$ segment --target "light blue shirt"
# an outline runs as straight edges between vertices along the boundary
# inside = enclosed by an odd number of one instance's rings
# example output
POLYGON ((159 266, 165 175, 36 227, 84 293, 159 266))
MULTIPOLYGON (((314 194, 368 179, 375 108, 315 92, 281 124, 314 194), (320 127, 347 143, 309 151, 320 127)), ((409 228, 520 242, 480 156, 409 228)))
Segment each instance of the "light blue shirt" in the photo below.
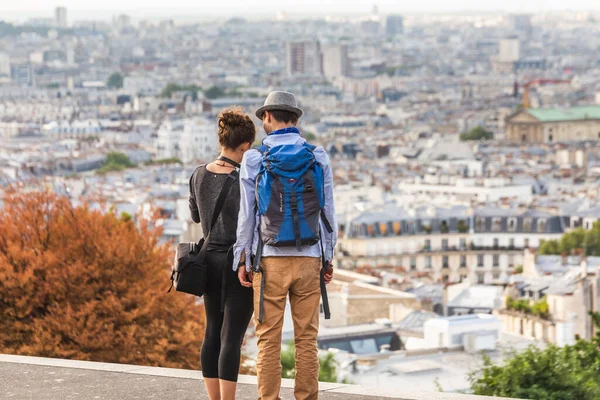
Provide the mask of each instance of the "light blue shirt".
MULTIPOLYGON (((240 169, 240 193, 241 197, 237 231, 237 241, 234 247, 233 269, 237 270, 242 252, 245 251, 246 257, 246 268, 250 271, 251 263, 251 255, 255 255, 258 247, 258 236, 259 216, 256 209, 256 179, 262 159, 262 154, 255 150, 245 152, 240 169)), ((333 229, 332 233, 328 232, 321 220, 321 233, 324 241, 325 257, 327 261, 333 260, 335 246, 337 242, 338 231, 336 219, 333 192, 333 176, 329 158, 323 147, 319 146, 314 150, 315 160, 322 165, 324 173, 324 189, 325 201, 324 212, 333 229)), ((277 256, 298 256, 321 257, 321 243, 311 246, 302 246, 300 253, 295 246, 289 247, 276 247, 263 245, 262 257, 277 256)), ((286 144, 301 145, 307 141, 296 133, 284 133, 282 134, 272 134, 263 139, 263 144, 270 147, 286 144)))

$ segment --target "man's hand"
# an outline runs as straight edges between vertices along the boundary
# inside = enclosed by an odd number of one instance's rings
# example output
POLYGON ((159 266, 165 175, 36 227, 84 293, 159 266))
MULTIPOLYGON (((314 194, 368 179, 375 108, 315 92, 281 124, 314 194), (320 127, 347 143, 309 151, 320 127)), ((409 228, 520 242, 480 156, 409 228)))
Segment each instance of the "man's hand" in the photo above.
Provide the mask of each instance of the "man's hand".
POLYGON ((324 280, 326 284, 329 284, 331 281, 333 277, 333 265, 332 261, 329 261, 327 269, 325 271, 324 276, 324 280))
POLYGON ((252 287, 252 281, 253 279, 252 272, 247 271, 245 265, 241 265, 239 266, 238 267, 238 278, 242 286, 249 288, 252 287))

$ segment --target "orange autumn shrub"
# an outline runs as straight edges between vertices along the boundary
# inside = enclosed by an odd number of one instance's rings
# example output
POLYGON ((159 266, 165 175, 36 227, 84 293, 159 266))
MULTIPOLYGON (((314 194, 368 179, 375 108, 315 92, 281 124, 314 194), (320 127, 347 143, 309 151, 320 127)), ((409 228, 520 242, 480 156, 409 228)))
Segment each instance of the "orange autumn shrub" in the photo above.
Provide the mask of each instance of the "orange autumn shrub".
POLYGON ((172 258, 171 245, 159 245, 160 231, 143 222, 136 224, 126 216, 120 217, 111 212, 92 211, 86 206, 74 207, 69 200, 46 191, 24 193, 9 191, 3 198, 4 207, 0 211, 0 353, 4 353, 182 368, 199 368, 199 352, 204 332, 204 311, 194 297, 178 293, 166 293, 172 258))

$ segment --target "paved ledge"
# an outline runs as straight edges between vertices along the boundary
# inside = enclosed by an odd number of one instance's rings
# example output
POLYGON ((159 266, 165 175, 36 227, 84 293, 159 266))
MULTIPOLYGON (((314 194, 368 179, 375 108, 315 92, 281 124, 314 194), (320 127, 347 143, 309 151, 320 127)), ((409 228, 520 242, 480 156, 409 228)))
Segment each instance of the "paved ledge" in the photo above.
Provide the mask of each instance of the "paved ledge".
MULTIPOLYGON (((187 400, 208 399, 202 383, 202 375, 200 371, 83 361, 9 355, 0 354, 0 399, 35 400, 92 399, 108 400, 117 399, 168 399, 187 400)), ((490 400, 499 398, 447 393, 411 393, 400 388, 394 393, 352 385, 329 383, 320 383, 320 400, 366 400, 391 398, 405 400, 490 400)), ((237 399, 257 399, 256 378, 252 376, 240 376, 238 388, 237 399)), ((282 399, 293 399, 293 380, 283 380, 281 395, 282 399)))

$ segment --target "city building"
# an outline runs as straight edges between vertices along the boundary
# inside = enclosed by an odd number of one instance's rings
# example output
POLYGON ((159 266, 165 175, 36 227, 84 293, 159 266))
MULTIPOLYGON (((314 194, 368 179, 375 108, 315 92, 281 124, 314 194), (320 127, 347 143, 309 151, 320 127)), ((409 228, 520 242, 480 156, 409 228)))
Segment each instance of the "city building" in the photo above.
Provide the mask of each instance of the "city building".
POLYGON ((465 207, 441 208, 432 207, 412 208, 401 208, 395 205, 387 205, 363 213, 349 221, 340 220, 341 237, 338 242, 339 256, 335 259, 340 267, 350 269, 369 267, 391 271, 400 271, 410 278, 427 277, 432 281, 460 282, 466 280, 478 283, 506 282, 517 266, 523 264, 523 248, 538 247, 543 240, 558 239, 565 231, 564 222, 561 217, 537 211, 509 209, 472 209, 465 207))
POLYGON ((513 36, 499 40, 499 53, 491 58, 492 66, 495 72, 502 73, 509 73, 515 71, 515 63, 521 59, 520 42, 519 37, 513 36))
POLYGON ((55 26, 58 28, 63 28, 63 29, 68 27, 67 14, 67 9, 64 7, 57 7, 55 10, 55 26))
POLYGON ((580 106, 565 108, 558 108, 522 109, 506 118, 505 135, 509 141, 524 143, 542 143, 565 142, 592 141, 600 140, 600 106, 580 106))
POLYGON ((0 78, 2 77, 6 77, 10 78, 11 76, 11 72, 10 57, 8 53, 0 52, 0 78))
POLYGON ((217 151, 217 129, 216 125, 212 120, 205 118, 188 118, 182 119, 165 120, 160 126, 158 130, 156 142, 156 151, 157 157, 162 159, 175 157, 179 158, 186 163, 205 160, 215 156, 217 151))
POLYGON ((502 322, 503 332, 556 344, 560 346, 574 343, 576 336, 589 340, 596 334, 589 312, 600 312, 600 257, 587 257, 580 254, 576 255, 550 256, 538 255, 532 250, 525 250, 523 273, 514 277, 513 282, 506 290, 505 307, 495 313, 502 322), (537 302, 545 302, 547 311, 536 313, 511 306, 509 299, 523 301, 531 307, 537 302))
POLYGON ((386 19, 386 35, 389 37, 393 37, 398 36, 402 34, 404 30, 404 18, 400 15, 389 15, 386 19))
POLYGON ((350 74, 350 61, 348 57, 348 50, 346 45, 327 45, 322 47, 322 55, 323 73, 325 77, 334 79, 351 75, 350 74))
POLYGON ((323 75, 323 63, 320 42, 315 40, 316 41, 290 41, 286 42, 285 49, 286 71, 288 77, 315 77, 323 75))

